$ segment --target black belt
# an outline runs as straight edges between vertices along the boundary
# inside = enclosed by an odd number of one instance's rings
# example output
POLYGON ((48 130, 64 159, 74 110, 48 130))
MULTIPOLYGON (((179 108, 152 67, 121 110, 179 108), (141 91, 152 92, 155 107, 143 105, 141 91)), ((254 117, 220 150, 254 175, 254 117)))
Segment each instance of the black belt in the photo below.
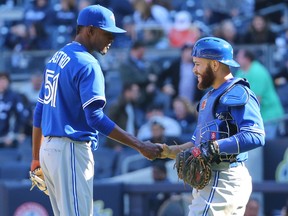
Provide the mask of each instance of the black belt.
POLYGON ((227 155, 225 156, 221 155, 220 157, 220 161, 223 162, 228 162, 232 163, 237 161, 236 157, 239 155, 234 154, 236 155, 227 155))
POLYGON ((221 160, 220 164, 222 162, 230 163, 229 166, 230 168, 237 167, 241 165, 242 166, 244 166, 244 162, 242 161, 237 161, 237 155, 225 155, 227 156, 223 157, 219 160, 221 160))

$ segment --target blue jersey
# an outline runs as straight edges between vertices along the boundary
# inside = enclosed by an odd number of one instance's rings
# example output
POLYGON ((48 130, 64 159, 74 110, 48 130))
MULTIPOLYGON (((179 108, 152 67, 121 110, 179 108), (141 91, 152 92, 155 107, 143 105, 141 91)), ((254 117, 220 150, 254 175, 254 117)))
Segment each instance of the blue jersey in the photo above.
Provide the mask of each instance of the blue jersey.
POLYGON ((91 103, 100 99, 104 104, 106 103, 105 94, 105 83, 103 74, 98 61, 88 52, 84 46, 77 42, 72 42, 54 54, 47 64, 44 74, 44 81, 39 96, 38 102, 43 104, 41 128, 44 136, 68 137, 73 140, 80 141, 88 141, 97 142, 97 136, 98 132, 90 127, 87 123, 85 116, 84 109, 91 103))
POLYGON ((192 139, 193 143, 197 146, 204 142, 213 140, 217 140, 219 147, 221 157, 225 158, 234 156, 237 157, 237 161, 245 161, 247 158, 247 151, 264 145, 264 130, 263 121, 261 116, 259 103, 254 93, 249 89, 249 85, 245 80, 234 78, 225 82, 217 89, 213 89, 205 94, 201 100, 199 106, 199 112, 197 126, 192 139))

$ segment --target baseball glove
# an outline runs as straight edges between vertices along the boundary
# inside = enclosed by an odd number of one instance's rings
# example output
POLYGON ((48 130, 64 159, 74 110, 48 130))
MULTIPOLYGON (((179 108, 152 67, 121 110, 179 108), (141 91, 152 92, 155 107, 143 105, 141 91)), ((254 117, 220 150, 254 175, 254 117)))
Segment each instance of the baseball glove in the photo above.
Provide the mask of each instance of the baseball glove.
POLYGON ((209 160, 203 153, 200 148, 196 147, 191 147, 193 148, 188 149, 177 154, 176 159, 175 165, 179 179, 181 179, 186 183, 190 185, 194 188, 198 190, 200 190, 204 188, 210 181, 212 172, 211 169, 211 165, 209 160))
POLYGON ((36 186, 47 195, 49 195, 48 192, 44 177, 44 175, 41 168, 39 167, 32 171, 29 171, 29 177, 32 183, 32 185, 30 189, 30 191, 36 186))

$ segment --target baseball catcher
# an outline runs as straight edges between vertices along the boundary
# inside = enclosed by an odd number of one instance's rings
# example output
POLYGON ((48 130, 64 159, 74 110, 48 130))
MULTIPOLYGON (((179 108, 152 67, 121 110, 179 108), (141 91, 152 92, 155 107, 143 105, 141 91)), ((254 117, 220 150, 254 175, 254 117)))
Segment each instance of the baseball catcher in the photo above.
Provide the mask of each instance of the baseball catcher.
POLYGON ((30 189, 30 191, 36 186, 47 195, 49 195, 48 192, 44 177, 42 170, 40 167, 39 167, 32 171, 29 171, 29 177, 32 183, 32 185, 30 189))
POLYGON ((265 142, 264 124, 261 115, 259 102, 254 92, 250 90, 250 86, 247 80, 238 78, 234 78, 230 68, 232 67, 236 68, 240 66, 233 58, 233 48, 228 42, 220 38, 212 37, 205 37, 200 39, 195 43, 192 51, 193 63, 194 63, 193 72, 197 77, 198 81, 197 87, 201 90, 207 90, 199 102, 197 109, 198 113, 197 125, 191 139, 180 145, 163 145, 163 151, 161 158, 167 158, 175 159, 175 166, 179 178, 193 187, 192 194, 192 201, 189 207, 189 216, 220 215, 243 215, 249 198, 252 191, 252 181, 248 170, 245 165, 248 158, 248 151, 263 146, 265 142))

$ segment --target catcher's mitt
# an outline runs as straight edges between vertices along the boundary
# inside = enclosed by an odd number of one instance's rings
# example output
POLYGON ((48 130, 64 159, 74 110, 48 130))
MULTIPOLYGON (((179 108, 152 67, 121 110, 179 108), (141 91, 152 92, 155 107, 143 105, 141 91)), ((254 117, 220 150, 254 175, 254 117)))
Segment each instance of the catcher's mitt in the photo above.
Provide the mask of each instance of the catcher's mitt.
POLYGON ((43 173, 41 168, 39 167, 32 171, 29 171, 29 177, 32 183, 32 185, 30 189, 30 191, 36 186, 47 195, 49 195, 48 192, 47 187, 45 182, 43 173))
POLYGON ((177 174, 179 178, 180 179, 181 179, 186 183, 190 185, 194 188, 198 190, 200 190, 204 188, 210 181, 212 172, 211 169, 211 165, 208 159, 202 152, 199 147, 193 147, 189 149, 188 149, 177 154, 175 166, 177 170, 177 174))

